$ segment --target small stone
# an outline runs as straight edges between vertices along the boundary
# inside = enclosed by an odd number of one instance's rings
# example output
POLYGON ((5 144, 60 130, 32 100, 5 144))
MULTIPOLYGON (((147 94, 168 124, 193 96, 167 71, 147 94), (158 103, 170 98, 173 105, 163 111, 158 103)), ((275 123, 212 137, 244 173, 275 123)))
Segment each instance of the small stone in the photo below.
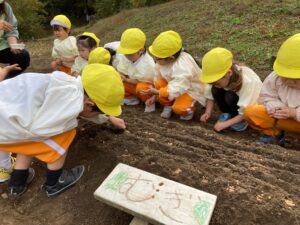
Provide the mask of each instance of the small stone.
POLYGON ((182 171, 180 168, 178 168, 174 171, 173 171, 172 175, 178 176, 179 175, 183 172, 182 171))
POLYGON ((285 202, 286 205, 290 207, 295 207, 296 206, 294 202, 292 202, 294 201, 290 199, 286 199, 285 202))
POLYGON ((7 193, 4 193, 0 196, 4 199, 8 199, 8 197, 7 193))

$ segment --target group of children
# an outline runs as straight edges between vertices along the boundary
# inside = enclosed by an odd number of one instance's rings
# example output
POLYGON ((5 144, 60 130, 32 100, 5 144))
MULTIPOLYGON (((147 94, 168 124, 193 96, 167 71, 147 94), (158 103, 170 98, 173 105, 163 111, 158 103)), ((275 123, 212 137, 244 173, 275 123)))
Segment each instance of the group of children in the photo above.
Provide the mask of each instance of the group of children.
MULTIPOLYGON (((47 84, 49 99, 43 99, 45 107, 41 107, 32 100, 32 107, 38 109, 34 113, 31 109, 18 119, 18 123, 6 122, 8 132, 0 134, 0 151, 1 181, 7 180, 12 171, 9 187, 10 194, 22 195, 34 176, 34 171, 29 168, 33 156, 47 163, 46 181, 43 187, 49 196, 54 196, 78 181, 84 170, 83 165, 63 172, 62 168, 67 150, 75 135, 76 119, 77 115, 100 124, 109 120, 119 128, 125 128, 124 120, 114 117, 121 114, 120 104, 127 105, 137 105, 142 101, 145 105, 145 113, 155 112, 156 101, 163 106, 161 117, 168 119, 174 112, 183 120, 191 120, 194 116, 197 101, 205 109, 199 120, 206 123, 210 118, 215 104, 221 112, 213 129, 218 132, 228 128, 235 131, 244 131, 248 126, 260 130, 265 134, 257 140, 266 144, 284 144, 284 131, 300 133, 300 33, 287 39, 280 48, 274 66, 274 70, 263 83, 257 74, 248 67, 240 65, 234 61, 232 53, 227 49, 218 47, 211 50, 203 56, 201 69, 197 61, 183 47, 183 41, 176 31, 166 31, 158 35, 147 50, 146 45, 146 34, 138 28, 131 28, 124 31, 119 42, 112 42, 100 47, 100 39, 93 33, 85 32, 77 37, 70 36, 71 22, 65 15, 57 15, 51 22, 54 32, 55 38, 52 54, 54 60, 51 64, 54 71, 61 70, 65 73, 53 72, 52 77, 46 79, 41 75, 23 75, 5 83, 1 81, 0 91, 7 90, 16 82, 30 83, 30 79, 39 79, 42 87, 47 84), (53 104, 53 98, 61 97, 64 106, 53 104), (10 158, 8 152, 18 153, 12 173, 14 159, 10 158), (31 122, 30 129, 23 124, 31 122), (79 94, 82 87, 85 95, 79 94), (68 89, 61 90, 67 84, 68 89), (43 137, 41 141, 35 141, 39 138, 43 137), (55 117, 55 123, 51 120, 55 117)), ((34 99, 32 88, 26 95, 29 99, 34 99)), ((6 113, 2 117, 7 120, 10 115, 6 113)), ((44 92, 43 88, 37 87, 37 91, 44 92)), ((7 103, 9 99, 0 98, 7 103)))

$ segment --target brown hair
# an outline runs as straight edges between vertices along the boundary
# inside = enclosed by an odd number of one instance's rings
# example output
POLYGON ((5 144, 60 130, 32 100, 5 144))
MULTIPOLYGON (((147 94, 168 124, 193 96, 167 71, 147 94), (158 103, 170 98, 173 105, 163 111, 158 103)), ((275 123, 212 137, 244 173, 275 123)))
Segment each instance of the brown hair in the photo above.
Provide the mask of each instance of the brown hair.
POLYGON ((233 92, 238 92, 241 88, 243 83, 242 74, 242 70, 236 62, 235 61, 231 67, 232 73, 233 73, 231 77, 230 78, 229 84, 227 88, 233 92))
POLYGON ((85 48, 92 49, 96 47, 97 47, 97 45, 96 41, 92 38, 88 36, 82 35, 81 35, 77 37, 77 46, 81 46, 85 48))
POLYGON ((6 6, 5 8, 6 1, 4 0, 0 5, 0 14, 7 14, 5 10, 6 6))

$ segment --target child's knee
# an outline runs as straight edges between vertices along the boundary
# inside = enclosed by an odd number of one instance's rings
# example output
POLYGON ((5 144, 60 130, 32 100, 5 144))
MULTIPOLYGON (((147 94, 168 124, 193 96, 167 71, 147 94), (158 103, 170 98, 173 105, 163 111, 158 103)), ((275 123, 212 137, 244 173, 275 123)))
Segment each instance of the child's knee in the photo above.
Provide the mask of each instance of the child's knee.
POLYGON ((250 121, 253 115, 255 115, 255 106, 253 105, 249 106, 248 106, 245 108, 243 116, 246 121, 250 121))

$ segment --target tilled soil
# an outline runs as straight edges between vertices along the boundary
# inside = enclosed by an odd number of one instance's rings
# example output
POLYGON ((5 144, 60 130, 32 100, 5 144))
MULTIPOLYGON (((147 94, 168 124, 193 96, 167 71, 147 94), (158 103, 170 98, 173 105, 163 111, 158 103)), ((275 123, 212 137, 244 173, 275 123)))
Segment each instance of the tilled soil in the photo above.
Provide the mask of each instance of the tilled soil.
MULTIPOLYGON (((204 124, 198 122, 199 111, 193 121, 180 121, 178 117, 174 116, 169 120, 160 119, 159 108, 156 113, 150 114, 143 113, 143 105, 124 108, 123 117, 127 124, 127 131, 120 133, 109 125, 97 125, 81 120, 76 140, 70 149, 65 168, 69 168, 78 164, 84 164, 87 168, 85 174, 76 186, 55 198, 48 199, 40 187, 44 180, 44 164, 34 161, 33 166, 37 172, 36 178, 25 194, 20 199, 8 199, 0 198, 0 209, 1 225, 96 225, 128 225, 132 216, 110 207, 94 199, 93 193, 101 183, 117 164, 121 162, 216 195, 218 199, 211 222, 212 225, 300 225, 300 145, 299 136, 293 135, 288 135, 285 148, 277 146, 257 144, 255 140, 259 133, 250 129, 241 133, 236 133, 229 131, 219 134, 212 131, 214 117, 211 122, 204 124)), ((4 193, 5 185, 1 185, 1 192, 4 193)))

